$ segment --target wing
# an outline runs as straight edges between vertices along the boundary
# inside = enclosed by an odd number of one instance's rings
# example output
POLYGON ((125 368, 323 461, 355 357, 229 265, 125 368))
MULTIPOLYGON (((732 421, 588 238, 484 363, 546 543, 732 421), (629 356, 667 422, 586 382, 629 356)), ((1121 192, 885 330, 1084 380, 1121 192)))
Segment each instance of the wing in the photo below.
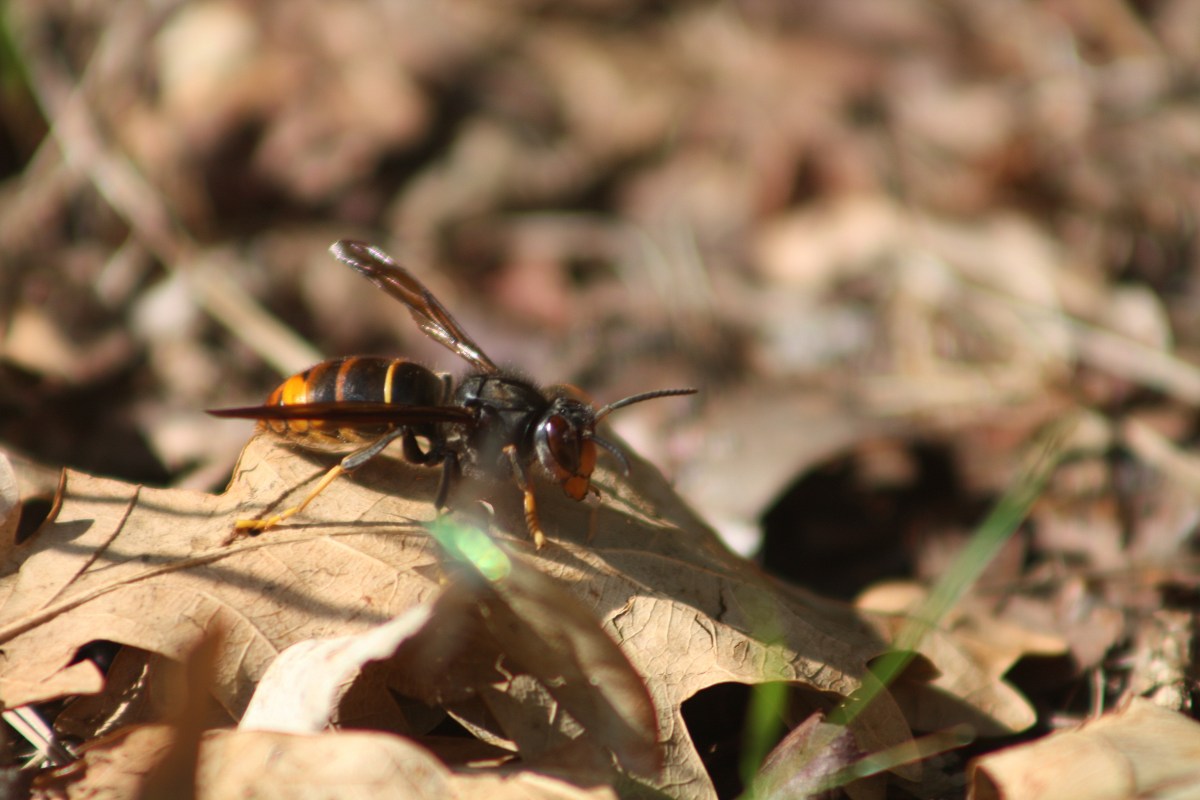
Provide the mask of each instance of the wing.
POLYGON ((277 405, 265 405, 207 410, 208 415, 226 418, 243 418, 263 420, 306 420, 348 425, 363 424, 393 424, 397 425, 447 422, 452 423, 464 423, 472 420, 472 413, 467 409, 456 406, 406 406, 393 404, 369 402, 331 403, 320 403, 277 405))
POLYGON ((422 331, 481 370, 490 373, 499 372, 498 368, 479 346, 459 325, 447 310, 423 284, 380 249, 367 243, 350 240, 340 240, 329 248, 335 258, 353 268, 405 305, 422 331))

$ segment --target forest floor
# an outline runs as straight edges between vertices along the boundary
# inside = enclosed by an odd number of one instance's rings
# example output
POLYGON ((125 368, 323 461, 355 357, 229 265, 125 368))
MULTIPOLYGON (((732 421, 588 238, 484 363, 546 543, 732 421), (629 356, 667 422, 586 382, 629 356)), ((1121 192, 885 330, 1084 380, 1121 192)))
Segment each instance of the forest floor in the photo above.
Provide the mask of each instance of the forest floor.
POLYGON ((340 786, 340 796, 786 797, 834 790, 869 797, 1197 796, 1200 453, 1200 4, 1196 0, 993 2, 986 0, 453 2, 92 3, 14 0, 0 8, 0 527, 0 696, 4 785, 52 797, 94 791, 145 796, 187 784, 209 798, 260 787, 291 797, 340 786), (399 449, 334 482, 303 512, 256 536, 235 528, 299 502, 337 458, 264 435, 204 410, 258 405, 281 379, 331 357, 366 354, 408 358, 459 376, 486 362, 419 329, 396 296, 372 287, 326 252, 343 239, 370 241, 395 257, 454 314, 448 328, 538 385, 570 383, 603 404, 650 390, 692 386, 698 393, 619 408, 601 429, 631 466, 604 450, 583 503, 566 497, 521 439, 546 546, 535 548, 510 464, 452 482, 446 515, 434 506, 440 470, 403 463, 399 449))

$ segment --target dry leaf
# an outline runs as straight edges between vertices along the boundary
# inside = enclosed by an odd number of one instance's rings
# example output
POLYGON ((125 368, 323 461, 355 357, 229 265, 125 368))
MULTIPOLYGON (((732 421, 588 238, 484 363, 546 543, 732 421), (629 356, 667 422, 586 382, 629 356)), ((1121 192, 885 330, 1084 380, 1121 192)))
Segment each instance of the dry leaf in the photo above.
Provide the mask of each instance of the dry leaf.
POLYGON ((295 733, 317 733, 327 727, 350 680, 366 663, 391 657, 404 640, 412 636, 430 619, 433 610, 427 605, 416 605, 392 620, 359 635, 298 642, 285 649, 267 669, 259 683, 238 726, 240 730, 261 730, 295 733))
POLYGON ((60 798, 71 795, 110 798, 136 797, 143 783, 147 772, 163 759, 174 741, 172 729, 164 725, 128 729, 114 736, 99 739, 82 748, 81 759, 86 769, 73 768, 40 776, 32 798, 60 798))
POLYGON ((376 798, 383 797, 424 799, 454 797, 448 769, 428 751, 403 738, 389 735, 359 732, 304 736, 264 732, 220 732, 208 736, 202 748, 197 780, 202 795, 217 798, 245 796, 289 798, 323 797, 376 798))
POLYGON ((1009 748, 980 759, 971 766, 971 797, 977 800, 1038 800, 1065 797, 1087 800, 1145 797, 1168 798, 1195 798, 1200 782, 1200 726, 1193 719, 1136 698, 1125 709, 1107 714, 1072 731, 1063 731, 1025 745, 1009 748))
MULTIPOLYGON (((259 731, 216 731, 205 736, 200 746, 195 797, 199 800, 223 800, 230 797, 283 798, 298 800, 314 798, 411 800, 480 797, 492 800, 613 800, 617 796, 607 787, 580 788, 555 777, 527 772, 510 774, 452 773, 427 751, 402 737, 367 732, 335 733, 309 736, 259 731)), ((172 728, 160 725, 134 728, 93 745, 84 755, 85 770, 76 770, 62 778, 43 780, 33 798, 88 797, 130 798, 143 788, 145 774, 161 760, 175 738, 172 728)))
POLYGON ((1191 612, 1171 609, 1161 609, 1156 611, 1137 628, 1130 658, 1128 682, 1123 694, 1125 698, 1144 697, 1161 707, 1182 710, 1191 709, 1193 680, 1191 655, 1194 651, 1196 639, 1194 616, 1191 612))
MULTIPOLYGON (((1061 654, 1067 647, 1061 639, 1019 627, 969 604, 925 634, 917 650, 937 670, 935 675, 924 674, 929 670, 910 670, 891 688, 915 729, 937 730, 964 723, 972 724, 980 735, 1005 735, 1027 729, 1037 720, 1036 712, 1020 693, 1002 677, 1023 654, 1061 654)), ((914 583, 895 582, 877 585, 859 597, 856 606, 872 613, 881 630, 894 636, 908 622, 906 614, 921 606, 927 590, 914 583)))
POLYGON ((0 453, 0 562, 4 561, 15 542, 21 514, 20 494, 17 475, 6 454, 0 453))
MULTIPOLYGON (((464 565, 456 565, 448 587, 420 624, 400 637, 381 628, 378 643, 366 643, 364 655, 372 659, 396 654, 385 663, 375 664, 370 677, 386 690, 433 706, 441 705, 460 719, 484 708, 474 701, 480 697, 491 714, 480 717, 476 730, 482 739, 520 753, 524 761, 545 766, 551 752, 570 745, 573 757, 564 763, 576 777, 612 780, 612 754, 627 771, 652 777, 661 766, 656 711, 641 677, 587 608, 559 584, 501 552, 480 530, 462 529, 475 535, 475 545, 492 549, 485 557, 501 574, 488 581, 465 574, 464 565)), ((338 681, 326 676, 313 679, 326 684, 324 695, 329 698, 338 681)), ((445 529, 458 527, 441 523, 439 536, 446 537, 445 529)))
POLYGON ((773 800, 810 797, 831 788, 830 779, 840 771, 847 769, 863 756, 847 727, 826 722, 823 714, 814 714, 790 732, 768 756, 757 775, 754 788, 756 796, 773 800))
MULTIPOLYGON (((639 775, 654 775, 661 767, 658 724, 653 702, 642 679, 613 640, 600 628, 594 612, 568 592, 561 583, 513 559, 501 575, 488 582, 478 580, 457 584, 456 590, 469 592, 481 621, 494 641, 493 649, 506 656, 511 669, 535 677, 553 702, 544 704, 550 712, 549 719, 536 719, 534 727, 543 731, 553 729, 563 709, 588 732, 588 738, 610 749, 624 768, 639 775)), ((518 748, 528 758, 532 751, 528 745, 518 748)), ((485 536, 478 536, 488 545, 495 547, 485 536)), ((497 556, 486 557, 495 565, 497 556)), ((440 637, 440 630, 430 629, 440 637)))
MULTIPOLYGON (((103 690, 103 677, 89 662, 71 663, 78 646, 104 638, 181 659, 213 623, 226 631, 216 662, 214 694, 233 715, 241 716, 257 682, 278 653, 300 640, 359 634, 441 593, 442 553, 419 521, 432 519, 437 472, 382 458, 339 480, 301 515, 261 536, 228 541, 234 520, 266 513, 304 495, 327 464, 260 436, 249 444, 228 493, 218 497, 189 492, 153 490, 68 472, 57 515, 18 552, 21 567, 3 580, 10 585, 0 633, 5 659, 0 666, 0 698, 8 706, 103 690)), ((776 584, 730 552, 679 501, 655 471, 637 460, 628 482, 598 474, 604 497, 595 513, 548 487, 537 487, 550 545, 536 552, 525 535, 519 494, 505 484, 488 491, 496 509, 491 528, 507 551, 580 599, 647 682, 665 739, 663 769, 653 782, 680 797, 711 797, 712 788, 679 710, 690 695, 715 683, 785 680, 827 695, 844 696, 858 687, 865 663, 883 647, 852 611, 776 584)), ((907 738, 907 727, 886 696, 858 721, 857 739, 872 750, 907 738)), ((513 616, 495 630, 504 632, 539 602, 530 582, 499 595, 513 616)), ((536 642, 565 636, 543 612, 532 612, 533 644, 515 644, 527 664, 535 657, 536 642)), ((578 640, 566 643, 591 662, 578 665, 583 674, 605 669, 578 640)), ((494 663, 473 666, 495 676, 494 663)))

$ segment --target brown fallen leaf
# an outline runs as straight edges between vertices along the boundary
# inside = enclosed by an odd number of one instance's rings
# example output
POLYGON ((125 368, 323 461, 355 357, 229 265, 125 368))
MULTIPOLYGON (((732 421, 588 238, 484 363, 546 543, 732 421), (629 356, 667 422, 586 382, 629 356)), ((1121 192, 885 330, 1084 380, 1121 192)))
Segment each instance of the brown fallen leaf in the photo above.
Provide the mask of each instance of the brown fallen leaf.
MULTIPOLYGON (((541 760, 526 731, 554 731, 555 717, 568 712, 587 735, 583 741, 600 776, 610 777, 608 751, 629 771, 652 777, 660 767, 656 713, 643 680, 585 607, 562 586, 501 553, 484 533, 476 531, 476 539, 495 550, 493 564, 504 559, 504 574, 491 582, 456 579, 435 603, 415 606, 389 622, 357 635, 296 643, 283 652, 267 669, 238 728, 301 733, 319 733, 334 719, 360 727, 337 712, 355 677, 365 666, 375 661, 374 679, 388 673, 381 689, 392 688, 432 706, 490 690, 497 683, 515 683, 511 675, 495 665, 504 660, 545 688, 543 706, 558 709, 550 719, 526 702, 506 719, 496 716, 526 761, 541 760)), ((584 777, 577 746, 571 772, 584 777)))
MULTIPOLYGON (((965 723, 972 725, 980 736, 1001 736, 1025 730, 1036 722, 1036 711, 1019 691, 1003 679, 1005 674, 1019 658, 1027 654, 1058 655, 1066 651, 1066 643, 1057 637, 1024 628, 989 613, 980 603, 969 600, 923 637, 917 650, 937 674, 927 674, 929 669, 910 668, 891 689, 914 727, 920 730, 938 730, 965 723)), ((909 613, 920 607, 927 594, 926 588, 910 582, 893 582, 876 585, 859 596, 856 606, 872 614, 882 632, 894 635, 907 623, 909 613)))
POLYGON ((1161 707, 1182 710, 1191 708, 1192 677, 1191 654, 1195 649, 1196 635, 1193 624, 1193 615, 1189 612, 1165 608, 1156 611, 1142 624, 1137 627, 1134 646, 1131 651, 1128 682, 1123 694, 1124 698, 1144 697, 1161 707))
POLYGON ((822 796, 840 787, 853 800, 886 796, 887 786, 880 773, 906 763, 915 763, 931 756, 969 743, 972 735, 964 729, 954 729, 900 744, 886 751, 866 754, 858 746, 848 726, 827 721, 825 714, 815 713, 787 734, 764 760, 754 779, 752 795, 763 800, 778 800, 822 796))
POLYGON ((260 681, 238 726, 242 730, 262 730, 296 733, 317 733, 325 729, 333 719, 340 699, 349 687, 349 682, 365 664, 390 657, 405 640, 413 636, 433 615, 429 605, 416 605, 392 620, 358 635, 298 642, 288 647, 273 661, 260 681))
POLYGON ((171 743, 146 774, 139 793, 142 797, 162 797, 191 798, 195 792, 201 745, 206 729, 205 719, 214 664, 221 645, 222 631, 219 626, 207 632, 189 655, 183 670, 184 683, 180 707, 169 722, 172 732, 171 743))
MULTIPOLYGON (((616 795, 606 787, 583 789, 554 777, 529 773, 504 775, 454 774, 428 751, 403 737, 370 732, 355 732, 302 735, 273 732, 221 730, 208 733, 200 744, 194 797, 200 800, 247 796, 293 800, 311 798, 425 800, 486 796, 491 800, 551 798, 555 800, 611 800, 616 795)), ((87 769, 44 779, 33 796, 39 798, 70 796, 107 797, 132 797, 145 788, 145 775, 159 763, 174 742, 175 732, 166 725, 135 727, 96 743, 82 756, 87 769)))
MULTIPOLYGON (((179 659, 216 623, 225 631, 215 665, 213 694, 236 719, 245 710, 257 682, 280 651, 301 640, 359 634, 443 593, 444 555, 422 523, 432 519, 437 473, 383 457, 322 493, 304 513, 259 537, 229 540, 234 520, 269 513, 304 496, 327 464, 261 436, 248 444, 229 490, 222 496, 144 488, 68 472, 56 512, 39 532, 15 551, 1 582, 0 699, 6 707, 104 690, 104 678, 90 662, 71 663, 78 647, 102 638, 179 659)), ((486 493, 496 510, 489 529, 508 555, 581 600, 647 683, 663 736, 664 767, 651 782, 679 797, 712 797, 712 786, 689 736, 679 706, 696 692, 716 683, 786 681, 827 696, 844 696, 858 688, 866 663, 884 647, 852 610, 776 583, 724 548, 653 469, 636 459, 627 481, 602 471, 597 477, 605 496, 595 510, 538 485, 539 502, 550 545, 536 552, 526 537, 519 494, 503 484, 486 493)), ((557 639, 555 657, 574 646, 580 674, 603 680, 604 665, 540 610, 534 582, 498 594, 511 617, 494 620, 497 636, 529 623, 529 643, 557 639)), ((907 739, 907 726, 886 695, 856 722, 856 739, 869 751, 907 739)), ((478 674, 461 689, 469 695, 497 675, 494 662, 453 665, 478 674)), ((537 659, 535 644, 517 644, 509 671, 537 659)), ((451 496, 451 510, 470 513, 476 506, 451 496)), ((494 708, 499 696, 485 692, 494 708)))
POLYGON ((754 789, 756 796, 766 798, 802 798, 818 794, 838 785, 829 781, 830 777, 846 769, 863 756, 847 727, 828 724, 823 714, 814 714, 792 730, 765 760, 756 778, 754 789))
POLYGON ((0 453, 0 559, 3 559, 14 544, 21 515, 20 494, 17 475, 6 454, 0 453))
POLYGON ((1200 724, 1182 714, 1158 707, 1146 700, 1135 698, 1125 708, 1109 713, 1074 730, 1060 732, 1024 745, 1008 748, 978 759, 970 767, 971 796, 977 800, 1041 800, 1045 798, 1073 797, 1082 800, 1146 797, 1181 798, 1195 797, 1200 780, 1200 724))
MULTIPOLYGON (((549 712, 544 719, 534 714, 532 730, 554 731, 564 710, 587 732, 588 738, 610 750, 627 771, 650 777, 661 769, 658 722, 652 700, 641 677, 609 635, 603 631, 591 609, 567 591, 565 585, 504 554, 489 537, 476 529, 442 523, 433 527, 440 541, 449 546, 450 535, 460 536, 453 549, 473 559, 480 572, 465 574, 447 593, 464 596, 445 598, 459 606, 466 600, 491 638, 491 649, 506 658, 506 669, 533 677, 539 685, 528 687, 549 702, 532 701, 549 712), (465 552, 464 543, 474 552, 465 552)), ((416 643, 403 648, 413 675, 434 674, 438 664, 426 662, 420 669, 416 643)), ((515 683, 506 672, 502 681, 486 687, 480 697, 503 703, 488 690, 497 688, 504 697, 515 683)), ((527 737, 518 748, 527 759, 535 752, 527 737)), ((520 721, 527 721, 529 702, 521 702, 520 721)), ((440 627, 426 626, 433 636, 445 639, 440 627)), ((491 703, 492 712, 503 725, 504 715, 491 703)), ((462 658, 480 658, 482 654, 461 651, 462 658)), ((445 657, 444 641, 435 647, 445 657)), ((503 727, 511 734, 512 723, 503 727)))

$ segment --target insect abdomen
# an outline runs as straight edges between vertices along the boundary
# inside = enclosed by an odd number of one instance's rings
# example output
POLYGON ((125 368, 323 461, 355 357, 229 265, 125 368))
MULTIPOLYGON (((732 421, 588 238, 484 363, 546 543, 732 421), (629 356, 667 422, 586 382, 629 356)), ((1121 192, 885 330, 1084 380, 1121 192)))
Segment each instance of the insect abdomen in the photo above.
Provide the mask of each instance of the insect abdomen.
MULTIPOLYGON (((352 403, 361 402, 384 403, 399 406, 435 406, 444 403, 445 383, 439 376, 424 366, 407 360, 365 356, 353 356, 324 361, 288 378, 271 393, 265 404, 285 406, 315 403, 352 403)), ((330 421, 297 419, 293 420, 264 420, 263 425, 276 433, 303 440, 311 446, 352 444, 376 439, 393 426, 384 424, 344 426, 330 421)))

